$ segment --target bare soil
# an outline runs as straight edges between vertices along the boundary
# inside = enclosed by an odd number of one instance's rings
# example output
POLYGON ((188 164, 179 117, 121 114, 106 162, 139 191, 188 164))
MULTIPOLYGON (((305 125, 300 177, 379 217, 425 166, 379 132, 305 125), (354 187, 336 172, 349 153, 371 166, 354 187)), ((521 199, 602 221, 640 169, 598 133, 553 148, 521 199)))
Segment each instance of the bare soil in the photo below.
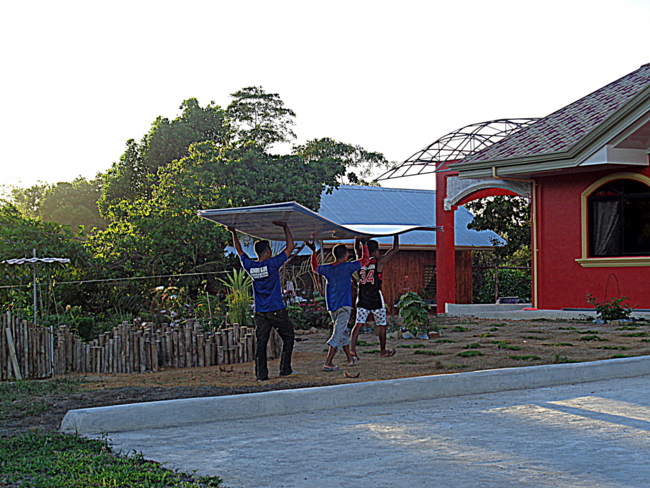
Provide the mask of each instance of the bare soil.
POLYGON ((591 361, 626 356, 650 355, 650 324, 646 322, 621 324, 614 323, 598 326, 590 322, 512 321, 483 320, 439 317, 441 337, 434 339, 388 339, 388 347, 397 351, 393 357, 379 358, 378 338, 373 333, 361 334, 357 352, 360 359, 355 367, 348 367, 342 350, 335 358, 335 363, 343 367, 343 372, 322 372, 322 366, 326 353, 329 330, 320 330, 312 334, 298 335, 293 357, 293 369, 301 374, 290 377, 278 377, 279 359, 268 362, 271 378, 264 382, 256 382, 253 363, 197 368, 163 370, 154 373, 69 376, 81 382, 80 391, 65 395, 50 395, 38 399, 49 407, 43 414, 7 420, 0 430, 0 434, 9 434, 34 429, 53 431, 58 428, 65 413, 72 409, 151 401, 260 392, 272 390, 309 387, 429 375, 569 362, 591 361))

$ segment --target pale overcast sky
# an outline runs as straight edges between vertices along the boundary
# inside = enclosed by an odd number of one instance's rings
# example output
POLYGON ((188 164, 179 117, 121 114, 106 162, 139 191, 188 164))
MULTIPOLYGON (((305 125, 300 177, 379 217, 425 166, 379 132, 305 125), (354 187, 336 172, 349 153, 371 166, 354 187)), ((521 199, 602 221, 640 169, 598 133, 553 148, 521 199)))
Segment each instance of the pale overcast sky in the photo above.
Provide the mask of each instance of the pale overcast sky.
MULTIPOLYGON (((278 94, 297 115, 295 130, 299 142, 327 136, 385 154, 389 160, 400 162, 445 134, 466 125, 494 119, 544 116, 650 62, 650 0, 550 0, 539 2, 516 0, 423 1, 331 0, 324 2, 299 0, 199 1, 38 1, 0 3, 1 70, 0 184, 28 186, 38 182, 70 181, 79 175, 89 178, 108 169, 121 155, 128 138, 140 139, 157 116, 176 118, 182 100, 195 96, 203 107, 212 100, 224 107, 230 103, 229 94, 253 84, 278 94)), ((382 183, 386 187, 428 187, 424 179, 409 178, 382 183)))

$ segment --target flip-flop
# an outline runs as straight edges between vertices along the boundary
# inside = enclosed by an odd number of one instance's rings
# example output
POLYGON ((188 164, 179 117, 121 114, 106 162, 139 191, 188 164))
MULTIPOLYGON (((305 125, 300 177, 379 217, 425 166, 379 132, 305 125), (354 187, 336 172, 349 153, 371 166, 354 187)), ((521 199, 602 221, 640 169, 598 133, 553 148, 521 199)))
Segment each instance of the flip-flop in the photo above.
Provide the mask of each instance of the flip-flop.
POLYGON ((322 371, 327 372, 329 372, 342 371, 342 369, 340 367, 336 366, 329 367, 324 365, 322 371))
POLYGON ((393 349, 389 351, 387 355, 381 356, 382 358, 391 357, 395 355, 396 353, 396 349, 393 349))
POLYGON ((351 367, 355 366, 358 360, 358 357, 353 355, 352 356, 352 361, 348 363, 348 366, 351 367))

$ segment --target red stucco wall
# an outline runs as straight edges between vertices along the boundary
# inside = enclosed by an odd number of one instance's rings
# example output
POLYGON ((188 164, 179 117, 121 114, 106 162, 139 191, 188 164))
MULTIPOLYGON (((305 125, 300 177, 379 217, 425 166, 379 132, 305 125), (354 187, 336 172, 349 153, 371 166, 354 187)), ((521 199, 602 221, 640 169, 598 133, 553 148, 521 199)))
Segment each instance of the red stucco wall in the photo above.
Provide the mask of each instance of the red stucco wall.
POLYGON ((650 309, 650 267, 618 267, 584 268, 574 260, 581 258, 581 195, 584 190, 600 178, 616 172, 637 172, 650 177, 650 169, 640 170, 624 170, 576 174, 542 178, 537 178, 538 190, 538 216, 537 220, 538 236, 538 309, 591 308, 585 298, 588 291, 602 301, 607 290, 606 298, 617 297, 620 289, 620 294, 629 297, 630 305, 637 308, 650 309))

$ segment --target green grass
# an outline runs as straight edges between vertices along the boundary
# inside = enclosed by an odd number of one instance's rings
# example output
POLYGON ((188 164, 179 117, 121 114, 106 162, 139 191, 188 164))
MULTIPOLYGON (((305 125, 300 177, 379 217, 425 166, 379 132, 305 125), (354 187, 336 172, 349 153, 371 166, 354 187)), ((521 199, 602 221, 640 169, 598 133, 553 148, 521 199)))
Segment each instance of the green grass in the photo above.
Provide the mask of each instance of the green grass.
POLYGON ((611 350, 625 350, 629 349, 628 347, 624 346, 601 346, 596 349, 611 350))
POLYGON ((573 344, 571 343, 543 343, 538 345, 545 346, 553 346, 560 347, 564 346, 569 347, 573 347, 573 344))
POLYGON ((453 332, 466 332, 470 330, 471 329, 460 326, 456 326, 450 331, 453 332))
POLYGON ((622 326, 615 329, 616 330, 636 330, 639 328, 635 326, 622 326))
POLYGON ((581 336, 579 340, 586 341, 607 341, 607 339, 600 338, 598 335, 586 335, 582 337, 581 336))
POLYGON ((610 357, 613 359, 616 358, 627 358, 636 357, 634 356, 622 354, 616 354, 610 357))
POLYGON ((492 344, 501 345, 508 344, 508 342, 506 341, 493 340, 492 343, 492 344))
POLYGON ((169 470, 154 462, 145 460, 141 454, 131 456, 115 455, 106 441, 84 439, 79 437, 55 433, 41 433, 36 431, 12 437, 0 438, 0 486, 21 486, 61 488, 108 487, 208 487, 221 486, 222 480, 218 477, 198 477, 169 470))
POLYGON ((396 347, 403 348, 412 348, 416 349, 419 348, 423 348, 427 346, 423 344, 401 344, 403 345, 399 345, 396 347))
POLYGON ((500 344, 496 347, 499 349, 514 350, 518 350, 522 349, 518 346, 514 345, 503 344, 500 344))
POLYGON ((592 330, 587 330, 585 331, 580 331, 577 333, 582 334, 588 334, 595 335, 599 333, 598 331, 592 330))
POLYGON ((381 350, 377 349, 373 349, 373 350, 362 351, 363 354, 374 354, 381 353, 381 350))
POLYGON ((480 334, 479 337, 482 338, 494 337, 494 335, 489 333, 482 333, 484 334, 480 334))
POLYGON ((18 419, 41 414, 49 410, 51 406, 43 397, 50 395, 66 395, 78 391, 80 382, 66 379, 57 379, 53 380, 0 382, 0 421, 10 419, 18 419))
POLYGON ((481 352, 477 350, 470 350, 466 351, 463 351, 457 354, 458 356, 463 357, 470 357, 481 356, 485 355, 481 352))
POLYGON ((449 339, 448 339, 439 339, 434 342, 439 343, 454 343, 457 342, 449 339))
POLYGON ((520 360, 524 361, 529 360, 538 360, 542 359, 538 356, 534 355, 524 355, 522 356, 509 356, 510 359, 515 360, 520 360))
POLYGON ((637 333, 621 334, 622 337, 645 337, 649 334, 646 332, 635 332, 637 333))
POLYGON ((505 323, 493 323, 489 325, 492 327, 499 327, 506 326, 509 324, 505 323))
POLYGON ((443 353, 442 352, 429 350, 428 350, 419 349, 415 350, 413 354, 418 355, 443 355, 443 353))
POLYGON ((471 343, 464 346, 465 349, 476 349, 481 347, 482 346, 478 343, 471 343))
POLYGON ((357 346, 374 346, 379 345, 379 342, 367 342, 363 340, 357 340, 357 346))
POLYGON ((493 332, 501 330, 497 327, 492 327, 488 330, 492 332, 493 332))
POLYGON ((545 337, 535 336, 522 336, 522 339, 537 340, 543 340, 547 339, 545 337))

